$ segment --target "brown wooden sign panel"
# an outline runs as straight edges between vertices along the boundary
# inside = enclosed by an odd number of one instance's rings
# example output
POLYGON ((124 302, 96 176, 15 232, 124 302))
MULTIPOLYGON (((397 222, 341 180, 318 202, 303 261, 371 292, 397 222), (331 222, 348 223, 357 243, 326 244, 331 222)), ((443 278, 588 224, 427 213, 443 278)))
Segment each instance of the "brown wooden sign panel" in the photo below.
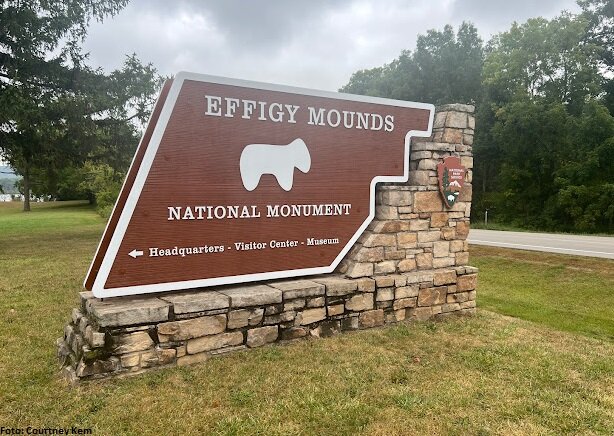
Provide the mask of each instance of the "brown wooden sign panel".
POLYGON ((432 105, 303 89, 185 73, 180 73, 162 92, 85 282, 97 297, 103 297, 165 291, 332 272, 374 216, 374 196, 376 182, 400 182, 408 180, 410 137, 430 135, 434 111, 432 105))

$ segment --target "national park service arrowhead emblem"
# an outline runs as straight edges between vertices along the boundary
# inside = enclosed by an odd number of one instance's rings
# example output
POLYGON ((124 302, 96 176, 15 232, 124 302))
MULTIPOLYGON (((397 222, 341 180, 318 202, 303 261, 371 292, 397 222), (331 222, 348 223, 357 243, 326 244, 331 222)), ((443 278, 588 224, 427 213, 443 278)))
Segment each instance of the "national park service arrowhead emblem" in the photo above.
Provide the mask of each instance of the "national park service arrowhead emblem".
POLYGON ((452 208, 458 198, 465 181, 466 168, 462 166, 459 157, 451 156, 444 158, 443 162, 442 162, 437 165, 438 178, 440 191, 443 197, 445 205, 449 208, 452 208))

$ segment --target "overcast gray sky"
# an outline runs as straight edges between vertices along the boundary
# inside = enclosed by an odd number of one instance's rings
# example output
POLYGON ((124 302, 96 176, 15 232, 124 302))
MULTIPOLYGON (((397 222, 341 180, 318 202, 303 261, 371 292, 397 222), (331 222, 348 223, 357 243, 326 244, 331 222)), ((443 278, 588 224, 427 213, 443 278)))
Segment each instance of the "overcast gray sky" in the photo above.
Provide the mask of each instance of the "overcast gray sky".
POLYGON ((92 65, 111 70, 120 66, 126 54, 136 53, 143 62, 152 62, 161 74, 172 75, 181 70, 334 91, 346 83, 354 71, 388 63, 400 54, 401 50, 414 48, 417 35, 433 28, 440 29, 446 24, 459 25, 463 20, 474 23, 485 41, 493 34, 506 30, 513 21, 524 22, 527 18, 539 16, 552 18, 564 9, 574 12, 579 10, 574 0, 315 0, 302 1, 284 0, 202 0, 133 0, 119 15, 102 23, 92 23, 84 49, 89 52, 92 65))

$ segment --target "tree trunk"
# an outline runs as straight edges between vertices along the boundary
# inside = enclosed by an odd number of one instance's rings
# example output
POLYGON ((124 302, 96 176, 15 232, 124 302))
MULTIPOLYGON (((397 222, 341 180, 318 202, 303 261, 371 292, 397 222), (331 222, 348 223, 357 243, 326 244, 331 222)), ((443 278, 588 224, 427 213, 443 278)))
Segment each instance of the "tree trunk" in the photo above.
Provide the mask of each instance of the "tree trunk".
POLYGON ((24 196, 24 204, 23 211, 28 213, 31 209, 30 204, 30 179, 29 168, 27 165, 24 172, 23 182, 24 196))

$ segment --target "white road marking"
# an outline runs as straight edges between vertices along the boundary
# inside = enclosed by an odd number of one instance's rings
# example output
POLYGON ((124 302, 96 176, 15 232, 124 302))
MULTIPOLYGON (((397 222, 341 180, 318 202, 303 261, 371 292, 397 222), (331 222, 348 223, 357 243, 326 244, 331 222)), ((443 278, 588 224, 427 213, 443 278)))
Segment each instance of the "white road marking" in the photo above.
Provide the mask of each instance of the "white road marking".
POLYGON ((543 249, 568 251, 586 253, 596 254, 613 255, 609 252, 604 252, 585 250, 572 249, 568 248, 554 247, 550 247, 534 245, 517 244, 513 243, 501 242, 492 241, 476 240, 469 239, 468 242, 470 243, 474 243, 491 244, 495 246, 509 246, 530 248, 543 249))

